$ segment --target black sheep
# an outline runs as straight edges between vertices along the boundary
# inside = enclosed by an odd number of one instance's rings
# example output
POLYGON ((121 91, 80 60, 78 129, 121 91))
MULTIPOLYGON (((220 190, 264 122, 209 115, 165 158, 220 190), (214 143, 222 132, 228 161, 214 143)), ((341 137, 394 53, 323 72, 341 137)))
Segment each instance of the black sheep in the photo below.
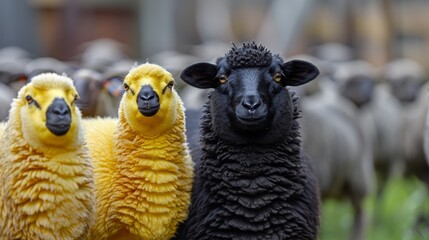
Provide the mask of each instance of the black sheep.
POLYGON ((182 72, 181 77, 186 83, 198 88, 214 88, 204 108, 204 112, 201 122, 201 159, 196 159, 196 173, 188 219, 179 229, 176 239, 316 239, 319 227, 319 200, 316 177, 301 149, 298 121, 299 111, 297 107, 298 99, 284 87, 301 85, 314 79, 318 74, 318 69, 308 62, 295 60, 284 63, 278 55, 272 55, 265 47, 250 43, 244 43, 242 47, 234 46, 223 58, 219 58, 216 65, 208 63, 199 63, 189 66, 182 72))

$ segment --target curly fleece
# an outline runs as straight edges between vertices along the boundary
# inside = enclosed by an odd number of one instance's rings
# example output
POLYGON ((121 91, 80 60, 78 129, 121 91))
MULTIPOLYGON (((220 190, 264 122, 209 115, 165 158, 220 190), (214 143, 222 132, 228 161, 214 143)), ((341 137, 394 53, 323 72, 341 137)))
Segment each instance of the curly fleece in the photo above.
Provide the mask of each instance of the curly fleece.
POLYGON ((316 239, 318 230, 318 199, 314 198, 317 184, 307 159, 302 155, 299 137, 299 126, 296 120, 299 116, 297 98, 293 98, 294 116, 290 133, 280 142, 270 145, 236 145, 222 141, 213 127, 210 101, 206 104, 201 124, 201 137, 203 157, 197 168, 198 175, 196 176, 189 216, 188 220, 178 234, 177 239, 197 240, 223 239, 316 239))
MULTIPOLYGON (((20 109, 25 103, 20 99, 22 94, 18 94, 18 98, 14 100, 9 116, 9 120, 6 125, 1 139, 0 158, 0 239, 26 239, 30 240, 71 239, 86 239, 93 218, 94 196, 92 168, 88 151, 84 144, 82 137, 77 136, 73 146, 69 146, 68 150, 38 149, 30 146, 23 136, 21 129, 20 109)), ((68 84, 60 79, 45 82, 43 80, 35 82, 40 85, 61 86, 61 82, 68 87, 72 87, 71 79, 68 84)))
POLYGON ((141 239, 150 240, 169 239, 175 234, 178 224, 187 218, 193 175, 193 166, 186 143, 184 116, 184 110, 180 99, 176 109, 178 117, 173 127, 157 137, 149 138, 140 135, 127 123, 124 113, 122 103, 119 110, 119 120, 111 119, 99 119, 89 120, 85 123, 87 131, 87 139, 93 158, 97 202, 96 221, 92 234, 92 239, 141 239))

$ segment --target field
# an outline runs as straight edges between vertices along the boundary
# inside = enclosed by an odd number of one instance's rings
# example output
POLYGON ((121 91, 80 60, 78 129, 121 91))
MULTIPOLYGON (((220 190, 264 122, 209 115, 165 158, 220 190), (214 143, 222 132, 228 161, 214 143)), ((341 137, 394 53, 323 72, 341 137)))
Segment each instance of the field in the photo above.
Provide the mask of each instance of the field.
MULTIPOLYGON (((395 178, 387 186, 386 191, 377 209, 374 194, 373 194, 365 201, 365 208, 367 216, 367 235, 366 239, 371 240, 389 239, 390 240, 418 240, 429 239, 429 229, 422 224, 418 226, 419 231, 413 230, 418 216, 422 213, 429 215, 429 198, 425 188, 417 179, 405 179, 395 178)), ((352 210, 350 203, 331 200, 327 200, 323 204, 321 224, 321 240, 347 240, 353 219, 352 210)))

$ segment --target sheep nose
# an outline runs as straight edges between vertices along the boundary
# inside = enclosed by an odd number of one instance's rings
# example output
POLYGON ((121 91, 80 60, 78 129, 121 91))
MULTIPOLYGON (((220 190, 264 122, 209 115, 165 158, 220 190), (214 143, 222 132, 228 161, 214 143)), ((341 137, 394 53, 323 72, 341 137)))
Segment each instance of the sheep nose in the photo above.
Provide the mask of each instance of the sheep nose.
POLYGON ((151 99, 155 98, 155 93, 151 87, 149 86, 144 86, 141 90, 139 96, 142 100, 147 101, 151 100, 151 99))
POLYGON ((65 102, 63 101, 65 100, 57 100, 59 99, 55 100, 53 104, 52 105, 52 113, 56 114, 57 115, 64 116, 69 113, 69 108, 65 102))
POLYGON ((46 127, 54 134, 58 136, 61 136, 67 133, 70 128, 71 124, 71 112, 69 107, 63 98, 56 98, 48 108, 46 112, 46 127))
POLYGON ((245 96, 242 101, 242 106, 246 108, 249 112, 253 112, 262 104, 262 100, 257 96, 253 95, 247 95, 249 96, 245 96))
POLYGON ((148 85, 144 85, 141 89, 138 94, 137 101, 138 111, 139 109, 140 113, 147 117, 149 117, 155 115, 158 111, 160 107, 160 101, 158 94, 154 91, 152 87, 148 85))

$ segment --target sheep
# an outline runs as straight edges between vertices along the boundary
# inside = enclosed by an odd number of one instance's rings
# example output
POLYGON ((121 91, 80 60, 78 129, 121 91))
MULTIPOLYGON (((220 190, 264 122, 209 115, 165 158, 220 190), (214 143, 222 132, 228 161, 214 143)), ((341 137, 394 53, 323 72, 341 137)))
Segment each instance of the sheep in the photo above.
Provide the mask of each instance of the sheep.
POLYGON ((401 143, 400 156, 405 166, 405 176, 415 176, 421 180, 429 190, 429 167, 425 160, 423 144, 423 140, 425 121, 426 116, 429 84, 423 82, 424 76, 424 71, 420 64, 410 59, 398 59, 387 64, 384 70, 384 76, 390 85, 390 89, 393 95, 400 101, 401 113, 401 143))
MULTIPOLYGON (((387 64, 384 70, 384 76, 390 84, 390 89, 393 95, 400 101, 401 109, 401 137, 400 154, 401 160, 404 165, 404 173, 405 177, 417 177, 425 186, 429 191, 429 168, 427 160, 425 158, 425 127, 426 117, 428 113, 428 97, 429 83, 424 82, 425 73, 422 66, 417 62, 410 59, 397 59, 387 64)), ((418 216, 414 224, 414 231, 420 231, 422 226, 426 230, 429 223, 428 213, 425 211, 418 216)))
POLYGON ((304 119, 309 123, 304 123, 303 129, 310 129, 304 135, 304 146, 316 162, 322 192, 325 197, 336 197, 336 195, 345 195, 349 197, 355 212, 355 216, 351 239, 363 239, 365 234, 365 213, 363 209, 363 201, 375 185, 375 169, 380 177, 377 188, 377 203, 379 203, 386 183, 390 176, 399 166, 400 130, 400 119, 399 104, 386 88, 384 84, 376 85, 375 76, 375 71, 368 63, 361 61, 351 61, 338 65, 333 77, 337 84, 336 88, 329 94, 337 96, 327 101, 326 92, 324 97, 318 96, 303 103, 304 119), (347 111, 348 120, 341 116, 339 120, 335 120, 339 117, 325 106, 329 101, 331 106, 336 106, 340 113, 347 111), (332 188, 336 189, 337 193, 328 192, 332 188), (348 130, 343 129, 343 124, 347 125, 348 130), (323 129, 316 133, 315 129, 323 129))
POLYGON ((309 155, 315 166, 319 182, 322 199, 330 198, 339 199, 350 199, 354 212, 354 216, 352 230, 350 234, 350 239, 364 239, 366 222, 366 217, 363 206, 364 200, 371 192, 374 180, 374 172, 371 154, 366 144, 363 132, 358 119, 359 119, 356 108, 350 101, 338 93, 336 86, 332 86, 326 81, 321 86, 321 92, 304 98, 301 103, 303 115, 301 121, 303 141, 303 147, 309 155))
POLYGON ((386 83, 380 83, 374 88, 373 98, 368 108, 375 127, 374 151, 374 161, 375 169, 379 177, 377 184, 377 200, 381 199, 387 182, 390 178, 401 170, 402 166, 400 155, 401 141, 401 109, 400 102, 391 94, 386 83))
POLYGON ((108 71, 101 73, 91 69, 85 68, 81 68, 75 72, 74 77, 76 88, 82 97, 78 102, 78 104, 82 111, 83 117, 92 117, 96 116, 109 117, 117 117, 118 115, 117 110, 123 93, 122 80, 132 67, 134 63, 125 60, 116 63, 110 67, 108 71))
POLYGON ((375 71, 368 63, 360 61, 349 62, 346 67, 341 67, 335 75, 335 79, 342 85, 341 91, 344 96, 353 102, 358 109, 358 113, 363 120, 362 124, 369 145, 374 146, 372 150, 373 154, 374 164, 380 177, 378 185, 378 198, 381 198, 382 192, 387 181, 391 174, 398 170, 400 163, 400 150, 401 144, 400 140, 401 132, 401 116, 400 103, 391 93, 385 83, 376 84, 376 75, 375 71))
POLYGON ((101 90, 99 94, 97 102, 97 106, 95 114, 98 116, 103 116, 118 117, 118 113, 117 109, 119 108, 120 101, 124 91, 122 84, 124 78, 132 67, 136 64, 128 60, 123 60, 115 63, 106 71, 102 75, 103 82, 101 90))
POLYGON ((132 68, 125 78, 123 84, 125 91, 119 107, 119 118, 94 119, 86 120, 87 139, 93 161, 97 204, 95 225, 91 232, 91 239, 170 239, 176 231, 178 223, 184 221, 187 216, 193 178, 193 164, 186 144, 184 111, 182 103, 173 87, 174 81, 171 74, 158 65, 147 63, 132 68))
POLYGON ((392 94, 403 104, 412 103, 416 101, 419 95, 420 90, 423 83, 424 75, 424 70, 420 64, 410 59, 398 59, 388 63, 383 70, 385 80, 389 83, 392 94))
POLYGON ((374 164, 381 176, 378 191, 380 196, 389 175, 398 162, 398 154, 400 130, 400 108, 399 103, 388 90, 386 85, 381 83, 377 84, 375 69, 368 63, 364 61, 351 61, 341 65, 334 74, 333 78, 339 85, 339 91, 345 98, 350 100, 356 107, 363 131, 369 146, 372 146, 371 152, 372 152, 374 164))
POLYGON ((85 145, 83 133, 81 127, 81 115, 75 104, 78 95, 72 84, 72 80, 67 77, 49 73, 35 76, 29 84, 22 88, 12 104, 8 122, 2 128, 0 155, 0 239, 86 239, 91 225, 93 221, 95 202, 92 167, 89 152, 85 145))
POLYGON ((81 97, 77 102, 78 105, 81 110, 83 117, 92 117, 96 116, 96 112, 98 100, 99 93, 102 86, 102 76, 99 72, 89 69, 83 68, 76 71, 73 78, 76 89, 81 97))
POLYGON ((241 47, 234 45, 225 56, 218 59, 216 64, 201 62, 185 68, 180 77, 188 84, 197 88, 213 88, 205 107, 201 125, 201 159, 195 159, 196 176, 194 182, 188 219, 181 227, 176 235, 176 239, 316 239, 319 226, 319 201, 316 178, 300 146, 298 118, 298 99, 284 87, 300 85, 313 80, 318 74, 317 68, 308 62, 296 61, 283 62, 279 55, 274 55, 263 46, 253 43, 244 43, 241 47))

